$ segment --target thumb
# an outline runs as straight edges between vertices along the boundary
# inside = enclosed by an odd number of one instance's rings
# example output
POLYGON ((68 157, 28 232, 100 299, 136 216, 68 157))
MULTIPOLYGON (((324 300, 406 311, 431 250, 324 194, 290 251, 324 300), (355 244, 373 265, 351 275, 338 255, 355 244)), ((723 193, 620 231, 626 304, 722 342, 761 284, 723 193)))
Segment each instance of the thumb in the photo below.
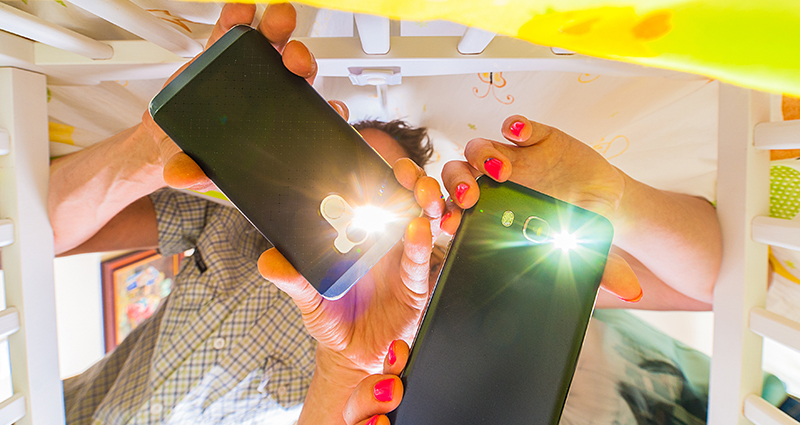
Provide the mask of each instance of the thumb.
POLYGON ((610 293, 627 302, 637 302, 642 298, 643 294, 642 288, 636 275, 629 264, 619 255, 611 253, 608 257, 601 283, 601 288, 610 293))
POLYGON ((272 248, 262 253, 258 261, 258 269, 262 276, 274 284, 292 298, 304 316, 314 311, 322 302, 323 298, 311 284, 301 275, 296 270, 277 249, 272 248))

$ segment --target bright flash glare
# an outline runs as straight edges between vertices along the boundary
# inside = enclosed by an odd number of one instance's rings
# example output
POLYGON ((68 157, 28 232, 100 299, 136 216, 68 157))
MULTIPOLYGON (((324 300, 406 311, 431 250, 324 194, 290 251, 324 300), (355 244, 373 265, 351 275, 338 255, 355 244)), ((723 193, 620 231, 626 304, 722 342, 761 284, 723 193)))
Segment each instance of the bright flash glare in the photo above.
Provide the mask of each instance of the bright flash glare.
POLYGON ((352 220, 352 225, 370 233, 383 230, 386 224, 392 220, 392 214, 380 208, 369 205, 359 207, 354 210, 354 216, 352 220))
POLYGON ((578 241, 576 236, 567 232, 561 232, 552 236, 553 244, 556 248, 560 248, 564 252, 577 248, 578 244, 578 241))

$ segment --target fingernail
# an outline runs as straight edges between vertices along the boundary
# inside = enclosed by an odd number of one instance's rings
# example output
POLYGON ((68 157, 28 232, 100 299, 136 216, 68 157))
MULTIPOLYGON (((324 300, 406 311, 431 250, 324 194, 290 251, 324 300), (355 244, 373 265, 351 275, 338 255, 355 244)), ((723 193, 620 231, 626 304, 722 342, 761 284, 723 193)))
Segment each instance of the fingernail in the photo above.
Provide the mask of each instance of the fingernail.
POLYGON ((344 111, 341 105, 337 102, 331 102, 331 104, 340 116, 342 116, 344 115, 344 111))
POLYGON ((516 121, 510 125, 510 131, 517 137, 521 136, 520 135, 522 130, 524 129, 525 125, 522 121, 516 121))
POLYGON ((393 366, 396 362, 397 359, 394 350, 395 342, 392 342, 392 343, 389 348, 388 357, 389 364, 393 366))
POLYGON ((394 379, 390 378, 379 382, 375 385, 374 390, 374 395, 375 399, 381 402, 388 402, 393 399, 394 379))
POLYGON ((638 296, 632 299, 626 299, 622 297, 618 297, 621 299, 626 302, 633 303, 640 301, 643 297, 643 291, 640 287, 640 292, 638 296))
POLYGON ((465 183, 462 183, 457 186, 456 191, 456 197, 458 201, 458 202, 463 204, 463 200, 466 193, 469 188, 469 185, 465 183))
POLYGON ((452 215, 452 213, 450 212, 448 212, 441 218, 439 226, 441 230, 443 227, 445 223, 452 215))
POLYGON ((484 162, 484 168, 487 173, 496 180, 500 180, 500 174, 503 167, 503 162, 495 158, 490 158, 484 162))
POLYGON ((376 425, 379 417, 379 415, 375 415, 365 424, 368 425, 376 425))

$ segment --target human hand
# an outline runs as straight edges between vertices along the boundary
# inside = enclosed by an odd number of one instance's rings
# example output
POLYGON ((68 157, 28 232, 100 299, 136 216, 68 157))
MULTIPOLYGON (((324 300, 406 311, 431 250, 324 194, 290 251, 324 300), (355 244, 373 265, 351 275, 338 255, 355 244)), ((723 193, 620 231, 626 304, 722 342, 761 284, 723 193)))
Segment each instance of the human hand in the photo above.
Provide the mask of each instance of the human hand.
MULTIPOLYGON (((500 182, 510 180, 554 197, 600 214, 612 221, 616 230, 625 225, 625 219, 619 213, 625 190, 627 177, 592 148, 555 128, 531 121, 520 115, 513 115, 505 120, 502 127, 502 133, 513 145, 485 139, 472 139, 464 149, 467 162, 451 161, 445 165, 442 175, 445 185, 455 204, 462 208, 470 208, 477 202, 480 194, 475 177, 483 173, 500 182)), ((615 254, 610 254, 600 287, 625 301, 634 302, 642 298, 642 289, 632 269, 623 258, 615 254)))
MULTIPOLYGON (((275 49, 282 53, 284 65, 293 73, 305 78, 312 84, 317 71, 316 61, 303 43, 289 39, 295 27, 296 19, 296 11, 290 3, 275 3, 268 6, 257 28, 270 42, 275 49)), ((148 111, 143 114, 142 126, 152 138, 156 145, 163 169, 164 182, 173 187, 203 191, 214 189, 214 185, 206 176, 199 166, 174 143, 153 120, 148 111)), ((230 29, 239 24, 251 25, 257 8, 252 4, 229 3, 224 6, 205 47, 207 49, 230 29)), ((335 109, 347 119, 347 109, 342 102, 330 102, 335 109)), ((183 66, 167 80, 167 84, 185 69, 196 57, 183 66)))
POLYGON ((347 425, 389 425, 389 419, 384 415, 397 408, 402 399, 404 392, 403 384, 399 376, 406 364, 409 356, 409 347, 404 341, 398 340, 393 342, 384 362, 382 374, 371 375, 363 379, 356 387, 348 399, 343 412, 344 418, 347 425))
MULTIPOLYGON (((447 214, 438 183, 408 158, 397 160, 393 168, 396 178, 405 187, 414 191, 415 198, 424 211, 424 217, 414 219, 407 228, 403 240, 396 245, 358 282, 340 299, 333 301, 324 299, 310 283, 298 273, 286 259, 274 248, 267 251, 259 258, 258 267, 262 275, 292 297, 302 313, 305 326, 313 337, 319 341, 318 356, 318 368, 322 360, 329 370, 358 371, 355 375, 341 372, 340 376, 357 377, 341 384, 352 387, 366 375, 380 370, 388 346, 395 339, 412 340, 427 303, 431 287, 430 262, 433 239, 442 231, 438 225, 447 214)), ((452 215, 446 221, 447 226, 458 226, 452 215)))

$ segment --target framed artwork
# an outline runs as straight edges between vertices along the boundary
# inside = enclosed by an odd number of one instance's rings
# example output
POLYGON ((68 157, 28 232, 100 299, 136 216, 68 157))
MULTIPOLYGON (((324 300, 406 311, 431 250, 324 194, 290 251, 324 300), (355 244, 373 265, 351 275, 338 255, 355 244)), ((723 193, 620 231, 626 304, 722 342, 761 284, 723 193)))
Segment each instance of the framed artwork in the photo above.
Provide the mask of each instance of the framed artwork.
POLYGON ((146 250, 131 253, 101 262, 101 269, 105 343, 106 352, 112 351, 135 328, 154 313, 161 302, 170 292, 184 254, 162 257, 156 250, 146 250))

